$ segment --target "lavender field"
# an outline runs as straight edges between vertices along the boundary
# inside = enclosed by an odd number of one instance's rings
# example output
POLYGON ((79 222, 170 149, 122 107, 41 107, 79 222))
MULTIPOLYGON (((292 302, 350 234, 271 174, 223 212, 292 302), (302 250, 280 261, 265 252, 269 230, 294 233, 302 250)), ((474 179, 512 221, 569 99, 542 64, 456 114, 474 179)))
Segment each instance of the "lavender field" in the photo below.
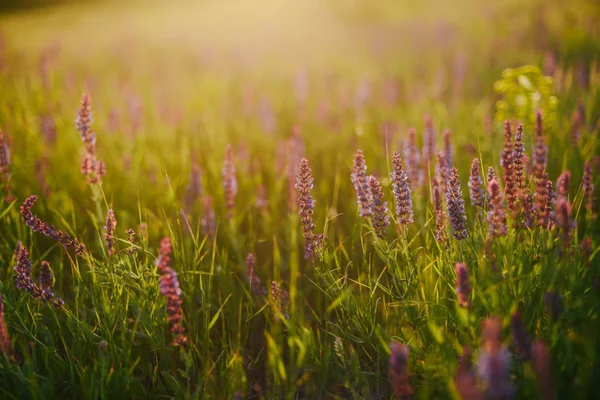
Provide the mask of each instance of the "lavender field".
POLYGON ((600 4, 584 0, 438 1, 287 0, 30 2, 13 0, 0 10, 0 399, 600 399, 600 205, 596 189, 600 174, 600 4))

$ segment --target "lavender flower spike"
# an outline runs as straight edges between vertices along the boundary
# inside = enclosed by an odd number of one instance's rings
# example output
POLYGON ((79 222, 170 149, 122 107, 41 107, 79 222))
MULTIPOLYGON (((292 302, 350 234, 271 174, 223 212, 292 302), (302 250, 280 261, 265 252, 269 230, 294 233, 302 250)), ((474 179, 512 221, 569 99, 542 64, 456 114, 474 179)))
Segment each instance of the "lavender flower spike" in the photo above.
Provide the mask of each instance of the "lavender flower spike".
POLYGON ((404 226, 410 223, 414 222, 413 210, 411 198, 411 192, 406 171, 402 166, 400 154, 394 151, 393 158, 393 167, 391 179, 392 183, 393 193, 396 201, 396 205, 395 209, 399 224, 404 226))
POLYGON ((451 170, 450 177, 446 193, 446 197, 448 208, 448 214, 450 218, 450 223, 453 235, 456 239, 461 240, 468 238, 468 232, 466 226, 466 222, 465 207, 460 184, 458 177, 457 169, 453 167, 451 170))
POLYGON ((483 207, 485 198, 482 179, 481 180, 480 162, 478 158, 474 158, 472 164, 468 183, 471 202, 474 207, 483 207))
POLYGON ((362 151, 357 149, 356 155, 355 153, 351 177, 353 185, 355 189, 360 217, 368 217, 371 215, 370 202, 370 191, 368 183, 368 178, 366 172, 367 168, 362 151))
POLYGON ((369 179, 369 186, 371 191, 372 197, 371 201, 372 219, 373 226, 375 230, 375 234, 381 239, 385 239, 386 228, 390 225, 387 204, 387 202, 383 200, 383 196, 382 187, 375 177, 371 176, 369 179))

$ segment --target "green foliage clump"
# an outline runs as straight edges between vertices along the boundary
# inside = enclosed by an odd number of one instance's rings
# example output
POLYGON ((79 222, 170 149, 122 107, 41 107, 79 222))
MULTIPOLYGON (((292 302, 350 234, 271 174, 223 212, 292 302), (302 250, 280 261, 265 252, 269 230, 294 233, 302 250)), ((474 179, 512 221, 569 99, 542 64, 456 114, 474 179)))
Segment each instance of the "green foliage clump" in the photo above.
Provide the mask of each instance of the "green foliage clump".
POLYGON ((536 114, 538 110, 542 111, 547 125, 554 126, 557 121, 558 100, 554 93, 553 77, 544 76, 540 68, 533 65, 528 65, 515 68, 505 69, 502 73, 501 79, 495 82, 493 88, 502 98, 496 102, 496 120, 501 123, 508 119, 516 119, 527 125, 533 126, 535 124, 536 114))

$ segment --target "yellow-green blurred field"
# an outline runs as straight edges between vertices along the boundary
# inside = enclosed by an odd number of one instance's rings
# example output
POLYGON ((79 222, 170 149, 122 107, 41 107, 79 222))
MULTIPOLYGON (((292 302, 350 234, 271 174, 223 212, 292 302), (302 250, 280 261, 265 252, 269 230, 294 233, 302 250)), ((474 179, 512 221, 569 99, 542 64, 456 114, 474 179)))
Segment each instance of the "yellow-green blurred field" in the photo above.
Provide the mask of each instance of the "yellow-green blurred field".
POLYGON ((600 26, 600 7, 594 1, 364 1, 360 0, 302 1, 60 1, 39 8, 12 0, 0 7, 0 294, 0 399, 93 399, 388 399, 395 398, 531 399, 600 398, 600 281, 598 203, 595 189, 600 171, 600 26))

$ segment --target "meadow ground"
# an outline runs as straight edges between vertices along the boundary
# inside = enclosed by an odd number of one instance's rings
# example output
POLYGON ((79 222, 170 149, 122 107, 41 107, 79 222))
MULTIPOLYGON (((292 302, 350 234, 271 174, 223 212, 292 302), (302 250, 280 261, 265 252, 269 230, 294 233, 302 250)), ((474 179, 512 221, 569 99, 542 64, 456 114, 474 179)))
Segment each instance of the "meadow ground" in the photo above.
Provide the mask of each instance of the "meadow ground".
POLYGON ((262 399, 421 399, 600 398, 600 227, 594 187, 600 174, 600 7, 593 1, 419 1, 275 1, 86 2, 0 14, 0 398, 5 399, 262 399))

